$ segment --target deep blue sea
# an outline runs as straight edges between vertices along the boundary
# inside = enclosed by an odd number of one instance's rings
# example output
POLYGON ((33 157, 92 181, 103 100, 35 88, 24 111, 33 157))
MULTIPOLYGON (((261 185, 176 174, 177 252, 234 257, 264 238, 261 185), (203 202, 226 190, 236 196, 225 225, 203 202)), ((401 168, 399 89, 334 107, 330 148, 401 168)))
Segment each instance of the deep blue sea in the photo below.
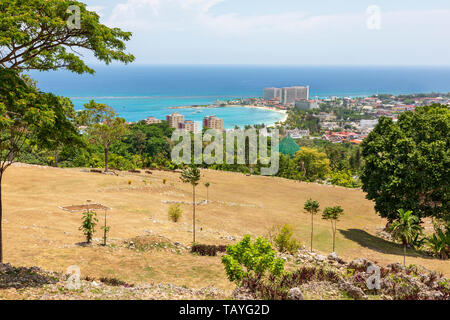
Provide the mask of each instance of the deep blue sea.
POLYGON ((236 125, 242 126, 246 124, 273 123, 284 117, 278 113, 264 110, 244 108, 226 108, 204 109, 199 114, 192 109, 169 110, 169 107, 177 106, 210 104, 218 100, 249 97, 260 97, 264 87, 279 87, 299 85, 310 85, 310 97, 345 96, 366 96, 379 93, 404 94, 411 93, 450 92, 450 67, 328 67, 272 66, 141 66, 137 65, 119 66, 94 66, 96 75, 79 75, 65 71, 49 72, 29 72, 42 90, 70 97, 78 110, 91 99, 111 106, 128 121, 136 121, 151 116, 163 119, 171 112, 178 112, 195 121, 201 121, 205 115, 214 115, 223 118, 225 127, 230 128, 236 125))

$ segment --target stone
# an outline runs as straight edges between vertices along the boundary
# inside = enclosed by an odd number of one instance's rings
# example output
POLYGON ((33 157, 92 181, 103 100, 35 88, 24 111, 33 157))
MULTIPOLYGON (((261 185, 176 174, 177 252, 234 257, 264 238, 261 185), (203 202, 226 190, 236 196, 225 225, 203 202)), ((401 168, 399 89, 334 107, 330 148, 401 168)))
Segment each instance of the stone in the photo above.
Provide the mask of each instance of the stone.
POLYGON ((340 291, 341 290, 347 292, 353 299, 358 300, 367 300, 368 298, 367 296, 361 288, 357 287, 350 283, 345 281, 346 280, 342 280, 339 284, 340 291))
POLYGON ((291 300, 304 300, 304 297, 302 291, 297 287, 293 288, 291 288, 288 293, 288 299, 291 300))
POLYGON ((318 254, 314 256, 314 259, 317 261, 321 262, 326 260, 326 257, 322 255, 318 254))
POLYGON ((371 262, 364 258, 353 259, 349 264, 349 267, 352 268, 358 269, 361 268, 366 268, 371 262))
POLYGON ((333 252, 328 255, 328 259, 333 261, 337 261, 339 258, 336 252, 333 252))

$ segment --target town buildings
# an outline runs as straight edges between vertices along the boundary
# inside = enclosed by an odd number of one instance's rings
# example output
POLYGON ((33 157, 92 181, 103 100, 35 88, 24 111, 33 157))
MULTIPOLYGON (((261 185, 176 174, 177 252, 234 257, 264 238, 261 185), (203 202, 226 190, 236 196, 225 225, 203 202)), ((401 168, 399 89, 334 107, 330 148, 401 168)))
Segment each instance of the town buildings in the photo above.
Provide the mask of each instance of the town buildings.
POLYGON ((157 124, 162 122, 163 121, 154 117, 149 117, 143 120, 146 124, 157 124))
POLYGON ((199 125, 198 123, 191 120, 186 120, 182 122, 179 122, 178 125, 178 129, 182 130, 183 131, 187 131, 193 133, 197 133, 201 130, 199 130, 199 125))
POLYGON ((285 135, 290 137, 294 139, 300 139, 306 137, 307 137, 310 135, 310 131, 308 129, 304 130, 297 128, 296 128, 292 130, 285 129, 285 135))
POLYGON ((184 122, 185 118, 183 115, 176 113, 172 113, 171 115, 167 115, 166 117, 166 121, 168 122, 170 127, 175 128, 179 128, 179 123, 184 122))
POLYGON ((214 129, 218 130, 223 131, 223 119, 221 119, 213 115, 214 116, 209 116, 204 118, 203 121, 203 128, 207 128, 214 129))

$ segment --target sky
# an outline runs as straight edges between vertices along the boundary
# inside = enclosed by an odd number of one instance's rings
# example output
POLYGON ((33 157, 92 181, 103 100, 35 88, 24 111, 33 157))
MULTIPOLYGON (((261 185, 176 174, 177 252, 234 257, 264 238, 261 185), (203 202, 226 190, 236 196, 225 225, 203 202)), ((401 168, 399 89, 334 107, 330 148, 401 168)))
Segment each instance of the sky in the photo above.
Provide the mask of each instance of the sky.
POLYGON ((133 32, 133 39, 127 43, 129 51, 136 56, 136 64, 245 64, 268 65, 356 65, 435 66, 450 65, 450 0, 308 0, 158 0, 81 0, 100 15, 103 24, 133 32))

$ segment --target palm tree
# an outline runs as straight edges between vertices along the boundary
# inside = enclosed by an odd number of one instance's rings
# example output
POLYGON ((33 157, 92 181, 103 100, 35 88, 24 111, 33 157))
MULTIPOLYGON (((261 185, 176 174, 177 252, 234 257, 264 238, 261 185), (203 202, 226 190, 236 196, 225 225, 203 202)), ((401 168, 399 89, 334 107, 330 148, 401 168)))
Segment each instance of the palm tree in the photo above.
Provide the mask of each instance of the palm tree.
POLYGON ((333 207, 328 207, 324 210, 322 215, 322 219, 327 220, 331 222, 333 238, 333 252, 335 252, 335 238, 337 227, 337 221, 339 221, 340 216, 344 215, 344 211, 341 206, 337 206, 333 207))
POLYGON ((404 249, 404 265, 406 265, 406 249, 407 245, 411 243, 416 236, 421 233, 422 229, 420 225, 420 219, 416 216, 410 210, 405 212, 402 208, 398 210, 399 215, 398 219, 391 224, 390 229, 392 236, 396 239, 401 241, 403 245, 404 249))
POLYGON ((319 209, 319 202, 311 199, 309 199, 305 202, 304 206, 304 210, 310 213, 311 215, 311 253, 313 250, 313 223, 314 215, 318 213, 319 209))
POLYGON ((209 194, 208 189, 209 191, 210 184, 211 183, 207 182, 206 181, 205 186, 207 189, 207 197, 206 201, 208 204, 209 200, 208 201, 209 198, 209 194))
POLYGON ((196 166, 197 165, 193 164, 191 166, 183 170, 183 171, 180 178, 184 183, 189 183, 192 185, 193 189, 193 242, 195 243, 196 239, 195 234, 195 210, 196 206, 195 197, 195 188, 198 184, 200 180, 201 176, 200 171, 196 166))

